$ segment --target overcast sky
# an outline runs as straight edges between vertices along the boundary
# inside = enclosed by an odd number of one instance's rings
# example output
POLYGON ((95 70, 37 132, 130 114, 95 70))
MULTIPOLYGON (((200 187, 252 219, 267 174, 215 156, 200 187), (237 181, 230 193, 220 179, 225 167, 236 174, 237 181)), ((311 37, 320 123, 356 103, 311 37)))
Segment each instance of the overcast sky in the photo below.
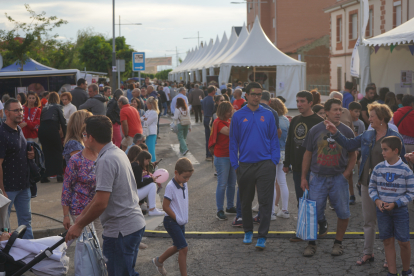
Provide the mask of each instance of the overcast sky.
MULTIPOLYGON (((153 0, 149 1, 135 0, 115 0, 115 10, 116 24, 121 15, 121 23, 142 23, 142 26, 121 26, 121 34, 126 38, 126 42, 138 51, 145 51, 147 57, 157 57, 175 54, 166 50, 175 50, 177 46, 181 57, 184 60, 187 51, 197 45, 197 39, 182 39, 186 37, 197 37, 198 30, 203 41, 209 41, 212 37, 215 41, 217 34, 221 41, 224 31, 229 38, 231 26, 242 26, 246 19, 246 4, 231 4, 230 1, 243 1, 241 0, 153 0)), ((77 31, 82 29, 91 28, 95 31, 103 34, 107 37, 112 37, 112 0, 90 0, 76 1, 68 0, 64 1, 48 0, 29 1, 25 0, 1 0, 0 19, 0 29, 10 30, 13 26, 5 19, 4 12, 6 12, 15 19, 19 21, 29 22, 29 15, 24 6, 25 3, 30 3, 31 8, 37 13, 45 11, 47 16, 53 15, 68 21, 68 24, 54 30, 63 39, 76 40, 77 31)), ((116 26, 115 35, 119 36, 119 26, 116 26)), ((173 56, 173 66, 175 66, 175 56, 173 56)))

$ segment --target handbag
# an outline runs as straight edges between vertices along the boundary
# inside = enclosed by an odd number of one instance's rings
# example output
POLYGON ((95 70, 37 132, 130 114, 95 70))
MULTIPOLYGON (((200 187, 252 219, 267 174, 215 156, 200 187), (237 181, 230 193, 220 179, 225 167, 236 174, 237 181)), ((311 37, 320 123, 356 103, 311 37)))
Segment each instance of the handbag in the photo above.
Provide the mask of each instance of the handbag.
POLYGON ((74 266, 75 264, 75 276, 89 275, 92 276, 106 276, 108 275, 106 267, 105 260, 100 247, 93 223, 84 228, 80 236, 77 240, 76 244, 74 266))
POLYGON ((170 128, 173 133, 177 134, 178 132, 178 125, 173 122, 170 124, 170 128))
POLYGON ((304 193, 302 198, 299 199, 298 221, 297 222, 296 236, 302 240, 313 241, 317 240, 317 226, 318 228, 317 220, 317 216, 316 201, 310 200, 309 197, 309 193, 307 188, 304 193))

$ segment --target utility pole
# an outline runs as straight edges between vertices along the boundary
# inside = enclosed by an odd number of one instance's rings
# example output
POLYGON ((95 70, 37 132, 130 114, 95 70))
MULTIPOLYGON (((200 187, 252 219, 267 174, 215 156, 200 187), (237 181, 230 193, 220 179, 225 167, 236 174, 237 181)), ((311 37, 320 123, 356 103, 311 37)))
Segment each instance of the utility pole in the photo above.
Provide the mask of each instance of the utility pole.
POLYGON ((194 37, 182 38, 185 39, 196 39, 197 38, 198 40, 198 44, 196 45, 200 45, 200 40, 199 42, 200 38, 203 38, 199 36, 199 30, 197 33, 197 37, 194 37))
POLYGON ((142 23, 133 23, 121 24, 121 17, 119 14, 119 24, 115 24, 115 25, 119 25, 119 37, 121 37, 121 25, 142 25, 142 23))
MULTIPOLYGON (((116 65, 116 61, 115 46, 115 0, 112 1, 113 7, 113 34, 112 53, 112 67, 117 66, 116 65)), ((112 73, 112 77, 111 82, 112 91, 114 91, 117 89, 117 85, 116 72, 114 72, 113 68, 111 68, 112 73)))

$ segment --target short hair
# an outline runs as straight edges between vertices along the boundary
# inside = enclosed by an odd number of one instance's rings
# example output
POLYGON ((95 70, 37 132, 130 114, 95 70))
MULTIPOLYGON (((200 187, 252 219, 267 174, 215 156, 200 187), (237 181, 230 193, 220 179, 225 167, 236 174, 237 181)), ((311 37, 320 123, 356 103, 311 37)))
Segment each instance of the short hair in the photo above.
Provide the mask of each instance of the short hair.
POLYGON ((402 101, 402 100, 404 96, 404 94, 397 94, 396 97, 397 100, 402 101))
POLYGON ((360 103, 353 101, 354 102, 350 102, 348 106, 348 110, 362 110, 362 107, 360 103))
POLYGON ((87 89, 92 88, 93 91, 99 91, 99 89, 98 85, 94 84, 91 84, 87 87, 89 88, 87 89))
POLYGON ((313 97, 311 93, 308 91, 304 90, 299 92, 296 94, 296 97, 305 98, 307 99, 308 103, 311 102, 313 102, 313 97))
POLYGON ((194 86, 195 88, 199 88, 199 84, 195 84, 194 86))
POLYGON ((128 99, 124 96, 121 96, 118 100, 118 102, 120 102, 124 105, 125 105, 129 103, 128 99))
POLYGON ((229 96, 231 96, 233 92, 232 88, 228 88, 227 87, 226 92, 229 96))
POLYGON ((341 100, 334 98, 327 100, 324 105, 324 110, 326 111, 330 111, 330 110, 332 106, 332 104, 337 104, 341 106, 342 108, 342 104, 341 100))
POLYGON ((380 87, 379 94, 379 98, 380 100, 385 101, 385 97, 388 92, 390 92, 389 88, 387 87, 382 87, 381 89, 380 87))
POLYGON ((9 110, 10 106, 10 104, 15 103, 20 103, 17 99, 13 98, 9 98, 11 99, 7 100, 4 106, 5 111, 6 110, 9 110))
POLYGON ((140 144, 141 149, 144 151, 144 150, 147 151, 148 151, 148 146, 145 144, 140 144))
POLYGON ((312 107, 312 111, 315 113, 317 113, 321 110, 324 109, 324 105, 320 104, 317 104, 312 107))
POLYGON ((225 98, 224 97, 223 95, 215 95, 214 98, 214 102, 217 103, 218 103, 221 97, 225 98))
POLYGON ((66 88, 64 87, 62 87, 60 91, 61 93, 66 92, 68 92, 66 88))
POLYGON ((132 90, 135 89, 135 84, 133 83, 129 83, 131 84, 128 84, 127 88, 128 86, 128 89, 132 90))
POLYGON ((134 135, 133 139, 133 143, 135 144, 139 141, 141 140, 145 140, 146 137, 142 134, 138 133, 134 135))
POLYGON ((393 113, 389 107, 385 104, 373 103, 368 105, 368 112, 375 111, 376 114, 379 119, 380 120, 384 120, 385 123, 388 123, 391 119, 393 117, 393 113))
POLYGON ((312 94, 313 98, 313 105, 320 104, 321 102, 321 96, 317 89, 314 89, 309 92, 312 94))
POLYGON ((208 94, 209 94, 213 92, 214 91, 215 92, 216 91, 216 87, 212 85, 208 86, 208 90, 207 88, 208 94))
POLYGON ((227 94, 227 89, 221 89, 221 93, 222 95, 227 94))
POLYGON ((375 86, 376 88, 376 84, 374 83, 369 83, 368 86, 373 87, 375 86))
POLYGON ((177 160, 179 161, 176 162, 175 169, 178 173, 179 174, 181 174, 187 172, 193 172, 194 170, 194 168, 191 162, 188 158, 184 157, 181 158, 177 160))
POLYGON ((266 102, 270 101, 270 92, 265 90, 263 91, 262 92, 261 100, 266 101, 266 102))
POLYGON ((103 90, 105 92, 109 89, 111 89, 111 87, 109 86, 105 86, 103 90))
POLYGON ((286 101, 286 99, 282 96, 277 96, 276 98, 280 99, 284 104, 286 101))
POLYGON ((120 100, 118 99, 123 95, 123 91, 121 89, 117 89, 113 94, 113 98, 116 100, 120 100))
POLYGON ((347 81, 346 81, 345 85, 345 89, 351 90, 355 87, 354 86, 353 82, 347 81))
MULTIPOLYGON (((226 87, 232 87, 232 84, 231 83, 227 83, 226 87)), ((224 83, 223 82, 223 84, 224 84, 224 83)))
POLYGON ((181 87, 178 89, 178 93, 181 93, 182 91, 186 91, 186 88, 185 87, 181 87))
POLYGON ((78 87, 86 83, 86 80, 84 78, 80 78, 79 80, 78 78, 77 85, 78 87))
POLYGON ((130 162, 132 163, 136 161, 138 156, 142 150, 138 145, 133 145, 129 150, 127 156, 130 162))
POLYGON ((396 136, 389 136, 382 139, 381 144, 385 144, 392 149, 393 152, 396 149, 398 149, 398 154, 400 154, 402 149, 402 142, 400 138, 396 136))
MULTIPOLYGON (((25 106, 28 106, 28 97, 31 96, 35 96, 36 100, 34 104, 35 107, 41 107, 42 105, 40 100, 37 94, 38 93, 32 92, 34 91, 29 91, 27 94, 27 100, 25 104, 25 106)), ((71 95, 69 92, 65 92, 68 93, 71 95)))
POLYGON ((72 101, 72 94, 69 92, 65 92, 61 94, 60 98, 62 99, 63 97, 67 97, 70 102, 72 101))
POLYGON ((288 110, 284 104, 280 99, 276 98, 272 98, 271 97, 269 106, 277 112, 279 116, 280 116, 284 115, 288 113, 288 110))
POLYGON ((402 105, 405 106, 411 106, 414 101, 414 96, 409 94, 407 94, 403 96, 402 101, 402 105))
POLYGON ((365 92, 366 93, 370 90, 375 90, 375 88, 374 87, 369 85, 369 86, 366 87, 365 92))
POLYGON ((246 88, 246 93, 249 94, 250 94, 251 89, 258 88, 258 89, 262 89, 262 85, 260 83, 256 82, 251 82, 246 88))
POLYGON ((332 91, 329 96, 329 99, 332 99, 336 96, 340 96, 342 100, 343 98, 343 94, 337 91, 332 91))
POLYGON ((51 104, 59 104, 60 102, 60 98, 57 92, 51 92, 49 95, 48 103, 51 104))
POLYGON ((92 116, 85 119, 86 128, 85 128, 87 135, 91 135, 98 143, 102 144, 106 144, 111 142, 112 140, 112 123, 110 119, 106 116, 102 115, 94 115, 96 116, 92 116))
POLYGON ((10 98, 10 95, 8 94, 4 94, 2 97, 2 101, 3 103, 7 102, 10 98))
POLYGON ((225 115, 229 112, 233 112, 233 105, 228 101, 224 101, 219 104, 217 108, 217 117, 224 121, 225 119, 225 115))

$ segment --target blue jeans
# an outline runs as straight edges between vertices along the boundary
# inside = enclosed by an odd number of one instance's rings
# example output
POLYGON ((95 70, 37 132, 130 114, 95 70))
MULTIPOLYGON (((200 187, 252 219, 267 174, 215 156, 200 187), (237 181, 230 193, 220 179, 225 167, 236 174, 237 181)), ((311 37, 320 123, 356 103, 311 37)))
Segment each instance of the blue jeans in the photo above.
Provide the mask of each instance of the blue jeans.
POLYGON ((399 208, 395 208, 389 211, 385 209, 382 213, 377 207, 376 209, 378 224, 379 234, 379 238, 382 240, 388 239, 393 237, 401 242, 407 242, 410 240, 409 221, 409 214, 407 206, 399 208))
POLYGON ((206 147, 206 157, 212 157, 212 156, 208 149, 208 143, 210 135, 210 125, 209 125, 211 117, 207 117, 205 116, 203 121, 205 130, 206 147))
POLYGON ((236 216, 237 218, 241 218, 242 217, 241 204, 240 196, 239 191, 239 187, 237 190, 237 201, 236 206, 237 212, 236 216))
POLYGON ((162 106, 164 110, 164 115, 163 113, 164 117, 167 113, 168 109, 167 102, 163 102, 165 103, 162 103, 162 106))
POLYGON ((155 162, 156 160, 155 147, 157 139, 157 135, 150 135, 146 137, 146 141, 145 142, 148 147, 148 150, 152 157, 151 160, 151 162, 155 162))
POLYGON ((185 225, 179 225, 175 220, 168 216, 165 216, 163 221, 164 227, 172 239, 173 241, 173 246, 174 246, 179 250, 180 250, 187 247, 188 245, 185 238, 185 225))
POLYGON ((129 235, 123 237, 120 232, 118 238, 114 238, 102 236, 103 238, 103 254, 107 259, 106 263, 109 276, 139 276, 139 273, 135 271, 134 267, 135 267, 139 249, 139 245, 145 230, 145 227, 129 235))
POLYGON ((188 150, 186 142, 186 140, 189 128, 189 125, 186 125, 184 126, 180 124, 177 125, 178 129, 177 136, 179 141, 180 147, 180 152, 183 153, 187 150, 188 150))
POLYGON ((218 182, 216 192, 216 203, 218 211, 223 211, 224 197, 225 191, 227 196, 227 209, 234 207, 234 201, 235 189, 237 177, 236 173, 230 162, 230 157, 214 157, 214 163, 217 173, 217 178, 218 182))
POLYGON ((34 239, 31 224, 31 195, 30 188, 25 189, 20 191, 6 191, 8 197, 11 201, 8 210, 8 214, 10 218, 11 209, 14 203, 18 220, 18 225, 25 225, 27 228, 25 233, 22 239, 34 239))

